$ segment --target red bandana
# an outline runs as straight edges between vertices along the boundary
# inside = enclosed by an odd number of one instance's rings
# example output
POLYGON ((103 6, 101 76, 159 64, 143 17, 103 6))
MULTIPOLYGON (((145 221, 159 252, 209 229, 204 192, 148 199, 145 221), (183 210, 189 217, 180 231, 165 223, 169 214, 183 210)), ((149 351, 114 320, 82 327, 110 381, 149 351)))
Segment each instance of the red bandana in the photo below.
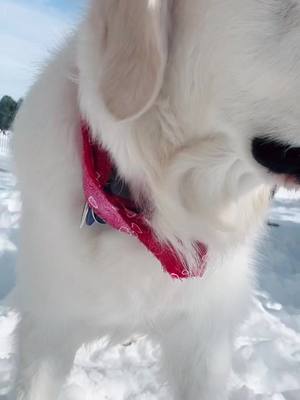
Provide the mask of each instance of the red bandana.
POLYGON ((204 244, 198 243, 200 265, 196 274, 189 273, 183 260, 177 254, 172 246, 158 241, 153 231, 142 214, 135 210, 136 208, 131 200, 107 192, 105 188, 111 176, 113 169, 112 163, 108 153, 103 147, 93 143, 88 126, 83 123, 81 127, 83 142, 83 187, 88 206, 97 217, 115 229, 135 237, 159 260, 164 270, 174 278, 202 277, 204 273, 206 264, 207 249, 204 244))

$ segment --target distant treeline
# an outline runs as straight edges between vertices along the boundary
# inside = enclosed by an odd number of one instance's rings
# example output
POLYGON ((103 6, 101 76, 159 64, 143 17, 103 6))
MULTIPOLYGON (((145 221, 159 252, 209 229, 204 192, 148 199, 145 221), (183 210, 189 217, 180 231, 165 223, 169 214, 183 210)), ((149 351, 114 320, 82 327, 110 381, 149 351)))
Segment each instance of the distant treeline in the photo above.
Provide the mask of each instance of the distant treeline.
POLYGON ((19 99, 19 101, 15 101, 14 99, 9 96, 6 95, 1 98, 0 103, 0 130, 5 131, 5 130, 9 130, 13 122, 17 112, 22 103, 23 99, 19 99))

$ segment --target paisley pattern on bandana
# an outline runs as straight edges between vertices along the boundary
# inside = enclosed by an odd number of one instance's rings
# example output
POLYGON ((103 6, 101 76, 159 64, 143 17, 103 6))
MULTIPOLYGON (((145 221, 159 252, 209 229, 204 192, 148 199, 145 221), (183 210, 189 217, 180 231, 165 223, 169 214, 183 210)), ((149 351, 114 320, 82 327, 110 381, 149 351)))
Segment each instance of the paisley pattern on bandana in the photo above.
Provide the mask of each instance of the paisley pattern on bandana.
POLYGON ((161 243, 157 238, 141 212, 137 212, 135 204, 130 200, 114 194, 109 193, 105 188, 112 174, 113 168, 112 162, 108 153, 104 148, 97 144, 93 143, 89 128, 85 123, 81 123, 81 129, 83 144, 83 187, 87 203, 93 213, 101 221, 108 224, 113 228, 121 232, 135 237, 158 259, 162 266, 163 270, 167 272, 173 279, 182 279, 194 277, 202 277, 205 271, 207 256, 207 247, 202 243, 198 241, 199 266, 197 272, 192 274, 188 272, 185 263, 172 246, 165 243, 161 243))

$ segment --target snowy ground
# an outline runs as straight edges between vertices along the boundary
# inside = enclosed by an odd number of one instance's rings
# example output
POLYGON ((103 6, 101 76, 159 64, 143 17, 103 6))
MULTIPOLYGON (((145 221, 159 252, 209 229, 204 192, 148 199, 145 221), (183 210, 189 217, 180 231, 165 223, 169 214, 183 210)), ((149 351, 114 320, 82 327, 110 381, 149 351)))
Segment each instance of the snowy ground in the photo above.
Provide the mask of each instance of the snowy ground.
MULTIPOLYGON (((236 341, 231 382, 232 392, 232 400, 300 400, 300 197, 292 199, 282 193, 276 198, 268 220, 276 226, 269 227, 269 235, 261 247, 259 260, 260 282, 256 297, 253 301, 253 309, 249 318, 242 327, 236 341)), ((143 337, 128 346, 122 345, 111 347, 104 340, 83 348, 78 352, 72 373, 62 393, 62 400, 170 400, 166 386, 158 380, 159 350, 143 337)), ((3 171, 8 162, 0 158, 0 298, 4 298, 14 284, 14 266, 17 249, 16 240, 20 210, 19 196, 14 187, 15 181, 11 174, 3 171)), ((10 382, 11 358, 13 348, 11 334, 16 321, 16 314, 0 305, 0 397, 6 392, 10 382)))

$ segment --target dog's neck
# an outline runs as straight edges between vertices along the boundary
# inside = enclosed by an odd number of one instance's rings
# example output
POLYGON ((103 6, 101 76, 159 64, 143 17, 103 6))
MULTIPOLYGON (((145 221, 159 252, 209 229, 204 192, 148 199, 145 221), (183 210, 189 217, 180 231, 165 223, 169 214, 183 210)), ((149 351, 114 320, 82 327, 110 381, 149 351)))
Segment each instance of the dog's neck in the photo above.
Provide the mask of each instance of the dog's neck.
POLYGON ((212 248, 224 249, 237 244, 237 240, 242 243, 261 222, 265 210, 268 204, 269 188, 260 186, 255 177, 249 174, 242 162, 238 160, 230 149, 230 145, 224 137, 195 137, 192 132, 188 132, 181 126, 167 101, 160 98, 146 114, 135 121, 119 123, 114 121, 104 113, 101 118, 94 108, 85 111, 94 135, 108 150, 120 175, 128 184, 135 199, 141 206, 151 208, 152 214, 151 225, 160 238, 169 240, 174 246, 178 246, 178 239, 180 239, 180 250, 190 254, 193 261, 193 242, 199 240, 212 248))

